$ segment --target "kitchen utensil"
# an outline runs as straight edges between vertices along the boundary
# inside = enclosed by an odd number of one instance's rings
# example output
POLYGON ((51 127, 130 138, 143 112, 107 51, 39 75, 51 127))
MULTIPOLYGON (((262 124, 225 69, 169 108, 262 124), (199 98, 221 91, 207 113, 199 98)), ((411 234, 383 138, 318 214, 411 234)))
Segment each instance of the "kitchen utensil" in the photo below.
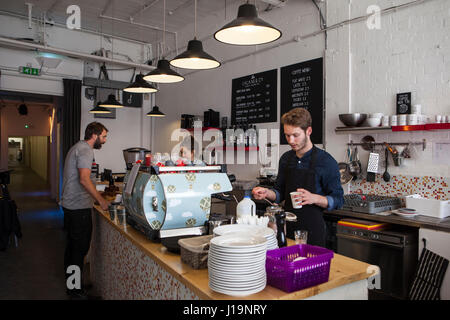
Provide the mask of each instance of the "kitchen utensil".
POLYGON ((388 154, 388 150, 386 147, 385 152, 385 164, 386 162, 385 168, 385 172, 383 174, 383 179, 385 182, 389 182, 390 180, 390 174, 388 172, 388 158, 389 152, 388 154))
POLYGON ((350 171, 349 164, 347 163, 342 162, 338 163, 338 165, 339 168, 341 185, 345 185, 349 183, 352 179, 353 177, 350 171))
POLYGON ((380 154, 371 152, 369 156, 369 158, 367 168, 367 181, 370 182, 374 182, 375 180, 376 174, 378 171, 379 155, 380 154))
POLYGON ((366 136, 364 136, 361 140, 361 146, 363 149, 364 150, 368 151, 372 151, 374 146, 375 140, 372 136, 368 135, 366 136))
POLYGON ((356 180, 360 175, 362 170, 361 169, 361 164, 358 155, 357 147, 355 147, 353 155, 351 157, 352 159, 350 165, 350 172, 351 172, 353 176, 353 180, 356 180))
POLYGON ((339 118, 341 122, 345 125, 349 127, 354 127, 359 126, 366 120, 367 116, 367 114, 359 113, 351 113, 347 114, 339 114, 339 118))

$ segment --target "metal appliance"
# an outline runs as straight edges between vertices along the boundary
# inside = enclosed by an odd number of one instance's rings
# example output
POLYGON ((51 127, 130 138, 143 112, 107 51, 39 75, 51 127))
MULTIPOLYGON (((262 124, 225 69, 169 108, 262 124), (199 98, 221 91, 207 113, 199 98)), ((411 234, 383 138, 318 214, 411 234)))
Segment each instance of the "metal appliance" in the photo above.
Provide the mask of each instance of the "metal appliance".
POLYGON ((138 147, 132 147, 134 148, 130 148, 123 150, 123 154, 126 165, 127 170, 131 170, 132 166, 140 159, 143 163, 145 160, 145 158, 147 154, 151 154, 151 151, 147 149, 138 147))
POLYGON ((377 289, 369 290, 369 299, 406 299, 408 295, 408 291, 414 275, 418 259, 418 233, 417 229, 397 226, 386 229, 376 231, 347 226, 337 224, 337 253, 343 255, 371 264, 379 266, 381 271, 381 289, 377 289))
POLYGON ((141 231, 152 240, 158 240, 171 251, 179 252, 178 238, 197 236, 207 234, 207 223, 210 215, 211 195, 233 190, 229 177, 225 171, 226 166, 160 166, 142 167, 139 163, 133 165, 132 169, 128 170, 124 179, 123 202, 127 212, 127 222, 133 227, 141 231))
POLYGON ((357 212, 367 213, 372 214, 392 210, 396 209, 401 207, 401 202, 400 198, 375 195, 363 194, 349 194, 344 196, 343 210, 347 210, 357 212))

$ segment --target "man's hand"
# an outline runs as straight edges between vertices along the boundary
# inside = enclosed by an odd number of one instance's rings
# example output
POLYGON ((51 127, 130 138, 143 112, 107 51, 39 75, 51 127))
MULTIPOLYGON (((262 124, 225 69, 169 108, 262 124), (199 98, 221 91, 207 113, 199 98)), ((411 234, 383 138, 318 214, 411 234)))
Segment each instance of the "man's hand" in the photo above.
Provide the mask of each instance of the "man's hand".
POLYGON ((312 205, 314 204, 323 208, 327 208, 328 204, 328 200, 326 197, 316 194, 314 194, 305 189, 301 188, 297 188, 297 192, 300 192, 302 199, 302 206, 310 204, 312 205))
POLYGON ((102 196, 99 203, 99 204, 104 211, 107 211, 110 204, 110 202, 105 199, 102 196))
POLYGON ((258 200, 262 200, 267 198, 266 197, 268 196, 268 189, 263 187, 254 187, 252 191, 253 197, 258 200))

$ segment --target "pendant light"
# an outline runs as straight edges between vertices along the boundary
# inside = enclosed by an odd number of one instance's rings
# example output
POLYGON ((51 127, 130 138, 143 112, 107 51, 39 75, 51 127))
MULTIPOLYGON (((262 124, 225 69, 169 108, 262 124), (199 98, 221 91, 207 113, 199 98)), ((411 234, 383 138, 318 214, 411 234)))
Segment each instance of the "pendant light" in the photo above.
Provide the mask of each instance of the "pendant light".
POLYGON ((194 20, 195 30, 194 39, 189 41, 188 44, 187 50, 170 61, 171 65, 176 67, 190 69, 211 69, 219 67, 221 64, 215 58, 203 51, 202 42, 196 39, 197 33, 197 27, 196 23, 197 17, 197 0, 195 0, 195 22, 194 20))
POLYGON ((124 106, 119 102, 117 101, 114 94, 109 94, 107 100, 99 104, 100 107, 109 108, 121 108, 124 106))
MULTIPOLYGON (((151 71, 143 77, 143 80, 158 83, 174 83, 183 81, 185 78, 170 68, 170 65, 167 59, 161 58, 157 64, 157 68, 151 71)), ((163 44, 162 51, 161 55, 163 55, 165 47, 165 28, 166 6, 165 8, 166 1, 164 0, 163 26, 163 44)))
POLYGON ((89 113, 107 114, 112 112, 106 108, 102 107, 99 104, 101 103, 97 103, 97 104, 94 108, 89 111, 89 113))
POLYGON ((160 111, 159 112, 159 107, 155 105, 150 112, 149 112, 145 115, 152 117, 165 117, 165 114, 160 111))
POLYGON ((247 3, 240 6, 238 10, 238 17, 223 27, 214 34, 214 38, 219 41, 224 43, 238 45, 257 45, 272 42, 280 38, 282 34, 282 32, 258 17, 255 5, 251 4, 247 3))
POLYGON ((159 91, 156 87, 144 80, 144 76, 141 72, 140 74, 137 74, 135 78, 135 82, 126 87, 123 91, 133 93, 154 93, 158 91, 159 91))

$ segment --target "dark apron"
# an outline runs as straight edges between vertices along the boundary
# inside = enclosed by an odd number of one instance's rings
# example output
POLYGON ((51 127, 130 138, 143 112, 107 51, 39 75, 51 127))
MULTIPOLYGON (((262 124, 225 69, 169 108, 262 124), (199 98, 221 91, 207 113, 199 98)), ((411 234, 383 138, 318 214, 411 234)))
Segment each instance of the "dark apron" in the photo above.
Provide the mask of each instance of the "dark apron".
POLYGON ((286 178, 285 199, 285 211, 294 213, 297 217, 297 222, 286 222, 287 237, 294 240, 294 230, 308 230, 308 236, 307 243, 313 245, 325 247, 326 233, 326 228, 323 216, 323 209, 316 205, 303 205, 303 207, 299 209, 293 209, 290 192, 296 191, 299 187, 305 189, 312 193, 316 194, 316 176, 315 169, 317 154, 317 148, 313 146, 311 157, 310 167, 306 169, 299 169, 295 159, 287 165, 285 174, 286 178))

